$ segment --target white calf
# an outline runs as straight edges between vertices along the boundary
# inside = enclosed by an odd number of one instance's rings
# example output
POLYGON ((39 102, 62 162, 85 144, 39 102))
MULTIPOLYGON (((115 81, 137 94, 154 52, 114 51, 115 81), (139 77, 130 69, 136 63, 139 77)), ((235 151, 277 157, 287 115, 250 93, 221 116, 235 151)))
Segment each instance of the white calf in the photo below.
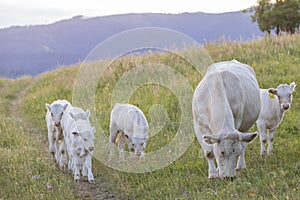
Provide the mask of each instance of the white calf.
POLYGON ((46 120, 48 131, 49 149, 51 153, 53 156, 53 158, 61 168, 63 168, 65 164, 67 158, 66 157, 66 146, 61 126, 61 120, 67 107, 72 105, 67 101, 65 100, 59 100, 55 101, 50 105, 46 103, 47 112, 45 120, 46 120))
POLYGON ((141 110, 135 106, 128 104, 116 104, 113 109, 110 116, 110 136, 109 140, 110 144, 110 160, 113 156, 114 144, 118 142, 120 161, 124 161, 124 148, 125 142, 126 140, 129 148, 131 157, 132 157, 134 151, 136 156, 140 156, 141 160, 144 160, 144 152, 146 147, 146 143, 148 139, 148 124, 146 118, 141 110), (118 138, 119 131, 121 134, 118 138))
POLYGON ((94 181, 94 178, 92 172, 92 159, 94 147, 94 137, 95 129, 91 125, 88 119, 90 114, 89 111, 84 112, 81 108, 76 107, 72 107, 72 108, 68 110, 69 115, 65 117, 62 121, 63 125, 62 125, 66 130, 67 144, 68 148, 69 160, 68 168, 74 172, 74 180, 78 181, 80 178, 80 171, 82 171, 82 176, 87 176, 90 183, 94 181))
POLYGON ((194 127, 197 138, 201 146, 208 161, 209 169, 209 178, 215 178, 220 176, 222 178, 230 178, 235 177, 236 173, 235 168, 245 168, 245 151, 247 143, 251 142, 257 135, 257 133, 248 133, 248 131, 258 118, 260 111, 260 102, 259 89, 255 74, 252 68, 235 60, 231 61, 216 63, 209 67, 206 74, 197 87, 194 93, 192 106, 194 121, 194 127), (216 158, 218 169, 215 167, 214 158, 216 158), (239 159, 237 164, 238 157, 239 159))
POLYGON ((261 101, 261 110, 260 115, 256 123, 259 132, 261 145, 260 155, 263 156, 266 152, 266 144, 268 140, 268 149, 267 153, 270 154, 273 149, 272 143, 274 138, 274 134, 279 125, 283 119, 284 112, 291 107, 292 99, 292 93, 295 87, 295 83, 294 82, 289 85, 285 84, 280 84, 276 89, 272 88, 268 89, 260 89, 261 101), (269 132, 267 135, 267 130, 269 132))

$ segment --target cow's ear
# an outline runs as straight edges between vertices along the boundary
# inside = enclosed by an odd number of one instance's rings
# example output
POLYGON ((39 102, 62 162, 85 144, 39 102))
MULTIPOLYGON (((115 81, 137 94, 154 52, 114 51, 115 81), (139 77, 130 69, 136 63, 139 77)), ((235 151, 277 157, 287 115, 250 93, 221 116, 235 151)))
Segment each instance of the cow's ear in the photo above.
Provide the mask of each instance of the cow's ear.
POLYGON ((46 109, 48 109, 50 111, 51 108, 49 104, 48 103, 44 104, 46 105, 46 109))
POLYGON ((277 89, 271 88, 267 90, 269 91, 268 92, 274 95, 277 95, 277 89))
POLYGON ((131 139, 129 135, 128 134, 124 134, 125 138, 130 141, 131 141, 131 139))
POLYGON ((291 92, 293 92, 295 87, 296 87, 295 81, 294 83, 293 81, 290 85, 291 92))
POLYGON ((241 141, 249 143, 251 142, 257 137, 258 133, 259 132, 255 132, 251 133, 243 133, 239 134, 241 135, 241 141))
POLYGON ((64 111, 65 111, 68 106, 68 104, 65 104, 63 107, 64 111))
POLYGON ((202 135, 204 136, 202 137, 205 143, 206 142, 208 144, 210 144, 219 143, 220 139, 220 136, 218 135, 212 135, 204 134, 206 135, 202 135))
POLYGON ((87 118, 89 118, 90 114, 90 111, 87 109, 85 113, 87 118))

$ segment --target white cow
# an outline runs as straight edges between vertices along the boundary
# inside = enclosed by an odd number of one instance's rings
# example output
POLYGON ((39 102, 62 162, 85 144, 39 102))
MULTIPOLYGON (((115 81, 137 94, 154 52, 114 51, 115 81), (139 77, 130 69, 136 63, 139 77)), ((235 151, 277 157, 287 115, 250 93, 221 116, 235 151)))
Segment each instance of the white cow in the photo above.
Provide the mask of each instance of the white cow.
POLYGON ((201 146, 208 161, 209 169, 209 178, 232 178, 236 176, 235 164, 237 169, 246 167, 244 155, 247 143, 251 142, 257 135, 257 132, 253 133, 248 133, 248 131, 258 118, 260 111, 260 102, 259 89, 255 73, 251 67, 234 60, 212 64, 208 69, 206 74, 195 90, 192 105, 194 121, 194 127, 197 138, 201 146), (216 158, 218 169, 215 167, 214 158, 216 158), (236 164, 238 157, 239 159, 237 165, 236 164))
POLYGON ((125 141, 127 141, 128 147, 130 151, 130 156, 133 157, 133 152, 135 152, 135 156, 140 156, 140 158, 143 162, 144 158, 144 152, 146 147, 146 143, 148 139, 148 123, 143 113, 140 109, 135 106, 128 104, 116 104, 113 109, 110 116, 110 136, 109 140, 110 144, 110 160, 113 156, 114 144, 118 141, 119 153, 120 161, 124 161, 124 149, 125 141), (122 134, 118 136, 118 133, 122 134))
POLYGON ((280 84, 276 89, 272 88, 268 89, 260 89, 261 101, 261 112, 258 119, 256 123, 259 132, 261 145, 260 155, 263 156, 266 152, 266 144, 268 140, 268 149, 267 153, 270 154, 273 148, 272 144, 274 137, 275 130, 276 130, 283 119, 284 112, 291 107, 292 99, 292 93, 295 87, 295 83, 294 82, 289 85, 287 84, 280 84), (267 130, 270 132, 267 134, 267 130))
POLYGON ((51 153, 53 156, 53 158, 62 169, 66 163, 66 146, 62 131, 61 124, 61 120, 67 107, 72 105, 66 100, 56 100, 50 105, 46 103, 46 105, 47 111, 45 120, 46 120, 48 131, 49 149, 51 153))
POLYGON ((79 181, 80 177, 80 171, 82 171, 82 176, 87 176, 90 183, 94 181, 92 170, 92 159, 94 147, 94 137, 95 129, 91 125, 88 118, 89 118, 90 112, 87 110, 85 113, 81 108, 73 107, 67 110, 68 115, 65 116, 62 120, 62 126, 65 131, 63 132, 66 134, 68 151, 69 158, 68 169, 74 172, 74 180, 79 181))

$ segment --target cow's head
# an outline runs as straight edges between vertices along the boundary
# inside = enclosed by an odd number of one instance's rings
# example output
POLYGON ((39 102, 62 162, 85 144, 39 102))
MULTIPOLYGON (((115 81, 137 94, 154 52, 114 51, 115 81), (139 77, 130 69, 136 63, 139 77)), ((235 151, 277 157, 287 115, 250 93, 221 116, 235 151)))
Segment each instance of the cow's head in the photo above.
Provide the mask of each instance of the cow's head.
POLYGON ((236 166, 238 157, 242 154, 242 143, 244 142, 248 143, 252 141, 257 136, 257 132, 251 133, 242 133, 237 131, 225 132, 224 131, 220 133, 215 135, 208 135, 208 134, 203 136, 203 140, 208 144, 213 145, 213 151, 218 165, 219 175, 222 178, 232 178, 236 176, 236 166))
POLYGON ((46 103, 46 107, 50 113, 51 114, 51 118, 54 123, 54 127, 55 126, 59 127, 60 125, 60 123, 62 116, 68 105, 68 104, 63 105, 59 104, 56 104, 50 105, 46 103))
POLYGON ((125 138, 127 139, 128 143, 128 147, 131 152, 135 152, 136 157, 137 156, 141 156, 142 159, 144 157, 144 153, 146 146, 146 145, 148 138, 148 134, 144 135, 135 135, 131 136, 127 134, 125 134, 125 138))
POLYGON ((72 132, 73 136, 73 142, 72 140, 73 145, 76 143, 75 147, 74 145, 73 147, 77 153, 78 155, 79 153, 81 158, 82 157, 89 153, 92 154, 93 154, 94 148, 94 136, 95 130, 93 126, 91 130, 86 130, 82 132, 77 130, 77 131, 72 132))
POLYGON ((279 101, 280 109, 284 110, 284 111, 290 108, 291 107, 292 99, 292 93, 294 90, 295 86, 296 86, 294 82, 293 81, 290 85, 286 84, 280 84, 276 89, 272 88, 271 88, 267 91, 272 94, 277 96, 279 101))
POLYGON ((94 146, 94 137, 95 129, 93 126, 92 128, 88 119, 90 115, 90 113, 88 110, 84 113, 74 113, 70 112, 70 116, 74 119, 74 123, 76 127, 76 132, 73 133, 73 135, 75 134, 79 137, 81 142, 83 145, 85 150, 84 153, 89 153, 93 154, 94 146), (83 116, 85 116, 84 118, 83 120, 83 116))
POLYGON ((85 153, 84 149, 84 145, 82 144, 80 136, 78 132, 74 130, 73 132, 72 130, 72 136, 74 137, 71 137, 72 143, 72 149, 73 153, 77 154, 77 156, 81 156, 82 157, 85 153))

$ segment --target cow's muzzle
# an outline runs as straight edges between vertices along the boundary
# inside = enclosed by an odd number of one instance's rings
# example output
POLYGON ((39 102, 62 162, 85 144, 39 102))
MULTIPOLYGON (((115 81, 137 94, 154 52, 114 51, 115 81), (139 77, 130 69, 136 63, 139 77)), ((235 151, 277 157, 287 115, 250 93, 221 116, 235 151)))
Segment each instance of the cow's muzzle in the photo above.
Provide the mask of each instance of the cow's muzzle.
POLYGON ((283 110, 288 110, 290 108, 290 104, 282 104, 281 107, 283 110))
POLYGON ((141 152, 136 152, 137 157, 138 156, 141 156, 141 152))

